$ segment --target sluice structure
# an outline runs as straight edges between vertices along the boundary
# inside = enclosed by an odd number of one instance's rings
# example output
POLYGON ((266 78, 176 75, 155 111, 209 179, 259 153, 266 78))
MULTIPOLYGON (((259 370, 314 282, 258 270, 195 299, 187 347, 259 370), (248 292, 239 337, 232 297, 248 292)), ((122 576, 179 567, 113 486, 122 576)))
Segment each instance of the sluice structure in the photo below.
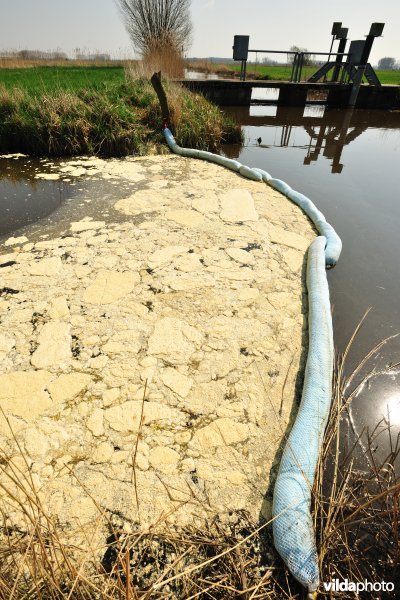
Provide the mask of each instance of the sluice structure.
POLYGON ((384 28, 384 23, 373 23, 365 40, 352 40, 346 53, 348 28, 343 28, 341 22, 334 22, 332 29, 332 40, 329 52, 281 50, 249 49, 249 35, 234 35, 233 59, 241 63, 240 80, 186 80, 181 82, 193 91, 201 93, 216 104, 223 106, 248 106, 252 101, 252 89, 257 88, 279 89, 279 94, 276 103, 280 106, 305 106, 312 95, 324 97, 324 103, 331 108, 396 109, 400 108, 400 86, 392 85, 382 85, 369 60, 371 50, 376 37, 380 37, 384 28), (249 53, 286 55, 291 64, 290 81, 279 81, 261 80, 253 81, 245 80, 249 53), (310 63, 310 59, 321 58, 327 62, 319 65, 315 72, 304 82, 303 78, 304 66, 310 63), (338 49, 334 53, 333 46, 335 41, 339 41, 338 49))

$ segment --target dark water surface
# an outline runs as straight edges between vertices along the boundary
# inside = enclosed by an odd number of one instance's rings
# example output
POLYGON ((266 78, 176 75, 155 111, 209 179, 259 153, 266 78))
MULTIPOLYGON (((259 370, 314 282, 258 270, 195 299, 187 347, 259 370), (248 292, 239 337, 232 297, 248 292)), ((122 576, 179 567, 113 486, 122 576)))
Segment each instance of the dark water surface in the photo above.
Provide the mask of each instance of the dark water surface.
MULTIPOLYGON (((366 311, 371 308, 349 354, 346 371, 350 373, 374 345, 387 338, 391 338, 370 359, 360 375, 365 376, 370 370, 374 371, 352 402, 349 433, 350 438, 353 428, 359 435, 365 427, 382 433, 376 438, 378 458, 383 459, 388 444, 379 441, 387 438, 386 432, 390 422, 393 439, 400 433, 400 346, 400 337, 390 337, 400 333, 400 112, 382 111, 348 111, 328 110, 321 106, 308 106, 304 109, 269 106, 252 106, 248 108, 234 108, 229 110, 243 126, 245 138, 244 147, 232 146, 225 150, 226 154, 250 166, 261 167, 311 198, 338 232, 343 242, 343 250, 339 264, 328 273, 334 316, 334 335, 337 352, 343 353, 349 339, 366 311), (384 370, 391 362, 392 368, 384 370)), ((353 381, 360 382, 360 376, 353 381)))
POLYGON ((0 236, 4 235, 46 217, 59 207, 68 197, 73 192, 67 181, 47 181, 35 178, 36 172, 46 172, 46 163, 38 159, 33 159, 15 156, 10 158, 0 157, 0 236))
POLYGON ((58 171, 60 160, 41 159, 15 155, 2 155, 0 159, 0 246, 10 235, 19 236, 26 235, 31 242, 44 237, 56 236, 68 228, 71 221, 77 221, 85 217, 96 219, 111 217, 114 222, 124 220, 124 216, 113 208, 115 201, 129 194, 132 186, 129 181, 121 180, 110 181, 100 178, 89 179, 63 174, 59 180, 47 180, 35 177, 39 173, 53 174, 58 171))

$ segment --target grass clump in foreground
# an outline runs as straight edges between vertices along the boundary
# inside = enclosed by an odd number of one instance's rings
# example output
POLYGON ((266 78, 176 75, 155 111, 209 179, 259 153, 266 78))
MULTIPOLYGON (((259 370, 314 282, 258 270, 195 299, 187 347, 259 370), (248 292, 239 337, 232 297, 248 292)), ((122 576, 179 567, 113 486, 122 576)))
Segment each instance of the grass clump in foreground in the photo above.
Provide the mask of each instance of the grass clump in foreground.
MULTIPOLYGON (((239 599, 300 600, 305 598, 305 592, 291 577, 273 550, 270 522, 259 524, 253 523, 244 512, 233 514, 230 525, 224 524, 216 517, 200 529, 193 526, 174 531, 166 522, 159 522, 145 531, 135 528, 129 533, 99 506, 98 528, 106 526, 109 534, 102 547, 93 547, 92 538, 96 528, 86 538, 85 548, 64 542, 55 522, 47 515, 28 470, 22 468, 24 455, 14 462, 1 450, 0 461, 0 494, 1 498, 0 545, 0 600, 32 599, 177 600, 226 600, 239 599), (14 528, 7 519, 7 507, 18 502, 24 523, 14 528), (18 487, 20 501, 13 490, 18 487)), ((374 458, 374 448, 384 435, 381 429, 370 432, 363 452, 371 468, 361 473, 354 468, 355 446, 345 453, 339 451, 341 417, 364 381, 354 384, 359 368, 347 378, 343 372, 347 351, 336 367, 333 404, 320 459, 320 467, 313 490, 315 522, 321 565, 321 582, 329 582, 334 579, 354 581, 394 582, 395 592, 388 595, 358 594, 352 591, 324 592, 322 585, 318 598, 325 599, 394 598, 400 585, 399 506, 400 481, 394 470, 400 455, 399 435, 394 440, 389 423, 384 434, 390 442, 388 456, 379 465, 374 458)), ((361 366, 381 348, 381 343, 366 357, 361 366)), ((76 538, 83 538, 80 530, 76 538)))
MULTIPOLYGON (((143 155, 163 146, 162 120, 157 98, 147 78, 127 78, 122 81, 101 82, 77 86, 64 85, 58 68, 59 86, 48 89, 39 86, 34 92, 31 86, 10 87, 0 84, 0 153, 20 152, 33 155, 68 156, 87 154, 98 154, 108 156, 122 156, 130 154, 143 155)), ((171 95, 173 112, 173 126, 177 141, 180 145, 209 150, 217 150, 222 142, 239 142, 241 138, 240 127, 202 96, 194 94, 173 83, 168 83, 167 93, 171 95)))

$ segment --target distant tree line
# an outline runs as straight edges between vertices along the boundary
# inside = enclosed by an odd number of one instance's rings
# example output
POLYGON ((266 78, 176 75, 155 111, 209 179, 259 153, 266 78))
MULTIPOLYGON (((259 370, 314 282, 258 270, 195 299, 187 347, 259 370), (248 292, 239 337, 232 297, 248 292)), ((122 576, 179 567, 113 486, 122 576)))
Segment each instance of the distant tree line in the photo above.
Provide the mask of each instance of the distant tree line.
MULTIPOLYGON (((305 53, 303 63, 304 66, 309 66, 315 64, 315 56, 309 53, 308 54, 308 49, 306 48, 299 47, 295 45, 292 45, 289 50, 292 52, 301 53, 305 53)), ((294 60, 294 54, 288 54, 287 57, 287 63, 292 64, 294 60)))
POLYGON ((292 53, 305 53, 304 58, 303 65, 305 66, 314 65, 318 64, 313 54, 308 53, 308 49, 294 45, 289 48, 289 52, 286 56, 286 62, 283 58, 273 59, 268 56, 262 57, 262 63, 265 65, 270 65, 270 66, 286 64, 293 64, 295 54, 292 53))
MULTIPOLYGON (((32 61, 38 60, 69 61, 67 54, 59 49, 55 51, 47 51, 23 49, 24 50, 12 50, 0 51, 0 58, 13 58, 32 61)), ((74 58, 81 61, 94 61, 99 62, 112 60, 110 54, 97 52, 91 53, 80 52, 80 49, 75 49, 74 58)))
POLYGON ((396 70, 400 69, 400 64, 395 58, 391 57, 383 57, 378 61, 377 68, 381 70, 396 70))
POLYGON ((1 57, 6 58, 17 58, 25 60, 68 60, 67 54, 58 49, 55 51, 48 52, 39 50, 34 50, 24 49, 22 50, 10 50, 1 52, 1 57))

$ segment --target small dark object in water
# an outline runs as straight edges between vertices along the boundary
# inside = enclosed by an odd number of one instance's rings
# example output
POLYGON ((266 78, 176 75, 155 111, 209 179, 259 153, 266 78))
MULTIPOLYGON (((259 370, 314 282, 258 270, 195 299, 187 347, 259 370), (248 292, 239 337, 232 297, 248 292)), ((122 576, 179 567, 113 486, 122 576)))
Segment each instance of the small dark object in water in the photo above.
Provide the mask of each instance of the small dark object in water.
POLYGON ((21 291, 20 290, 16 290, 11 288, 5 287, 4 288, 0 288, 0 296, 10 295, 17 294, 21 291))
POLYGON ((256 249, 262 249, 261 245, 256 243, 248 243, 246 247, 241 247, 242 250, 249 252, 256 249))
POLYGON ((4 263, 0 264, 0 268, 6 268, 4 267, 14 266, 12 265, 17 264, 17 261, 16 261, 10 260, 12 261, 8 261, 4 263))

